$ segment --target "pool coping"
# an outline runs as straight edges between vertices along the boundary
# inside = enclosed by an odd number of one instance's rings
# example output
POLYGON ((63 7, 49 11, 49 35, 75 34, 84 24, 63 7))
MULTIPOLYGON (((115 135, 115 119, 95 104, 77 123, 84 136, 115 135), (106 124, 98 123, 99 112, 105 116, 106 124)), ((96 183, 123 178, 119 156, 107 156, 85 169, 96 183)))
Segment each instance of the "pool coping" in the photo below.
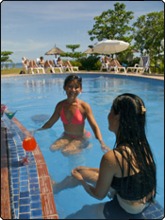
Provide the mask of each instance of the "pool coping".
MULTIPOLYGON (((3 219, 21 218, 31 219, 32 215, 34 217, 33 219, 50 219, 59 219, 56 209, 51 181, 45 161, 41 151, 38 145, 32 153, 34 158, 34 163, 28 165, 24 164, 20 164, 20 161, 13 161, 14 155, 15 154, 7 151, 11 151, 10 145, 12 141, 12 137, 8 137, 11 133, 14 137, 12 130, 11 132, 5 125, 5 121, 1 122, 1 152, 3 149, 3 154, 1 153, 1 216, 3 219), (21 179, 25 180, 25 169, 29 172, 28 185, 28 191, 22 190, 21 192, 20 187, 21 179), (19 169, 19 181, 17 185, 14 177, 17 171, 17 175, 19 169), (29 204, 23 204, 20 209, 19 206, 23 200, 29 200, 29 204), (32 201, 32 196, 33 198, 39 194, 40 195, 40 199, 36 201, 32 201), (31 172, 30 167, 36 167, 37 172, 30 173, 31 172), (40 208, 36 209, 37 208, 33 206, 39 207, 39 203, 41 203, 40 208), (21 175, 21 169, 25 168, 21 175), (37 173, 38 175, 36 180, 36 174, 37 173), (30 201, 29 196, 31 199, 30 201)), ((12 120, 12 122, 16 127, 22 141, 23 137, 29 133, 25 127, 14 117, 12 120)), ((26 152, 22 147, 22 142, 21 143, 21 151, 25 151, 24 152, 26 156, 26 152)), ((14 141, 16 145, 20 145, 17 142, 16 136, 14 141)), ((12 152, 15 147, 12 143, 12 152)), ((18 151, 20 152, 20 149, 18 151)))
POLYGON ((4 219, 11 219, 11 209, 10 200, 9 183, 9 170, 8 168, 9 166, 7 158, 7 133, 6 128, 2 126, 2 121, 1 124, 1 217, 4 219))
MULTIPOLYGON (((69 72, 59 73, 55 73, 52 75, 56 75, 71 74, 85 74, 83 75, 94 74, 92 75, 97 74, 95 75, 99 74, 112 75, 131 76, 144 78, 148 78, 160 80, 164 80, 164 76, 163 74, 159 75, 161 74, 137 74, 129 72, 130 73, 120 73, 108 72, 92 71, 77 71, 73 73, 69 72)), ((2 75, 1 73, 1 77, 3 78, 6 77, 19 76, 23 77, 24 76, 32 76, 32 74, 4 74, 2 75)), ((40 73, 38 74, 33 74, 33 76, 38 75, 44 75, 40 73)), ((51 75, 53 74, 51 73, 49 74, 45 74, 47 75, 51 75)))

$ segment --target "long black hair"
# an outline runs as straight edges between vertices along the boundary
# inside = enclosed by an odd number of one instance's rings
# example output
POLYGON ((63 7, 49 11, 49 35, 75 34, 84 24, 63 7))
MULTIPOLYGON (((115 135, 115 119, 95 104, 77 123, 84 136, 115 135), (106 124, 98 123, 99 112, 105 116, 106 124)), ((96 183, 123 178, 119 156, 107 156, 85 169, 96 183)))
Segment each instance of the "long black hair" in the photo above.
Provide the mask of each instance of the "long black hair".
MULTIPOLYGON (((148 188, 154 190, 153 198, 156 194, 156 166, 150 146, 146 137, 145 129, 146 121, 146 108, 142 99, 136 95, 128 93, 123 93, 125 94, 120 95, 113 101, 112 108, 115 114, 119 114, 119 126, 116 138, 116 142, 114 148, 116 150, 120 152, 122 156, 128 163, 128 178, 130 175, 130 170, 133 168, 132 163, 131 156, 127 149, 129 148, 135 159, 137 168, 143 175, 142 183, 144 188, 143 192, 148 188), (124 151, 120 147, 121 145, 126 147, 124 151)), ((123 167, 120 163, 121 169, 123 167)), ((122 172, 123 175, 123 169, 122 172)))

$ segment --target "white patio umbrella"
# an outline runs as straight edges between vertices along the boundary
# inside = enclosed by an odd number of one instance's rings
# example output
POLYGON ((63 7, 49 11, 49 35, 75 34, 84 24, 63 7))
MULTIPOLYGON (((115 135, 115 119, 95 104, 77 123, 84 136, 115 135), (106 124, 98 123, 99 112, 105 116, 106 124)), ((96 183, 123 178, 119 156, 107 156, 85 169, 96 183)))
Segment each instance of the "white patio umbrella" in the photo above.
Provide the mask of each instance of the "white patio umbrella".
POLYGON ((129 43, 119 40, 105 40, 98 42, 95 46, 94 44, 93 51, 94 53, 105 54, 113 54, 118 53, 125 50, 129 47, 129 43))

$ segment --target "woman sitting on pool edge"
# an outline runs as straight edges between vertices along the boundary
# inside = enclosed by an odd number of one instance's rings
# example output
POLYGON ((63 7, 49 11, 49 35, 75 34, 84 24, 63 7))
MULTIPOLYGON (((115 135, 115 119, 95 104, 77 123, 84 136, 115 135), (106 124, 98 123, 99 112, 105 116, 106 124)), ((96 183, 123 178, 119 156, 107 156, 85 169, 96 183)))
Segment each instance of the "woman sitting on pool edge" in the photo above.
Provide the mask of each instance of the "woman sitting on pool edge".
POLYGON ((53 151, 61 149, 62 153, 67 154, 72 154, 80 152, 83 147, 87 144, 87 140, 90 136, 89 132, 85 131, 84 126, 86 117, 96 137, 99 141, 103 150, 106 151, 110 149, 105 146, 104 142, 103 142, 101 133, 99 128, 93 115, 92 110, 89 104, 77 98, 77 97, 82 91, 82 78, 76 75, 72 75, 67 76, 64 82, 63 88, 66 92, 67 98, 59 102, 56 106, 54 112, 50 118, 39 130, 47 129, 51 127, 56 123, 59 118, 62 120, 64 128, 64 132, 62 136, 58 139, 51 145, 50 150, 53 151))
POLYGON ((156 193, 156 167, 152 152, 146 137, 145 131, 146 109, 143 100, 135 95, 127 93, 118 96, 113 102, 111 110, 108 116, 109 130, 115 133, 116 139, 114 149, 109 151, 103 155, 100 164, 100 168, 93 168, 82 166, 80 166, 72 170, 72 175, 65 178, 62 182, 53 184, 54 193, 60 192, 61 190, 74 187, 78 185, 82 185, 88 194, 100 200, 107 196, 111 198, 111 201, 92 205, 87 205, 77 212, 68 216, 69 219, 78 219, 82 218, 91 219, 91 218, 98 219, 144 219, 145 212, 152 206, 156 193))

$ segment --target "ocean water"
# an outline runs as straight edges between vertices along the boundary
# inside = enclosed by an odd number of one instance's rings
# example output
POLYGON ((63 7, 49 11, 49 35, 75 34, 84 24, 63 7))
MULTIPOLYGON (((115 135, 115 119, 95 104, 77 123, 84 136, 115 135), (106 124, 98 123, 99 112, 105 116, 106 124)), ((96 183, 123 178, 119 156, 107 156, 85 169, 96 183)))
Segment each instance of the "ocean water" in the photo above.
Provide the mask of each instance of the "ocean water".
POLYGON ((2 63, 1 65, 1 69, 5 69, 18 68, 22 68, 22 63, 2 63))

